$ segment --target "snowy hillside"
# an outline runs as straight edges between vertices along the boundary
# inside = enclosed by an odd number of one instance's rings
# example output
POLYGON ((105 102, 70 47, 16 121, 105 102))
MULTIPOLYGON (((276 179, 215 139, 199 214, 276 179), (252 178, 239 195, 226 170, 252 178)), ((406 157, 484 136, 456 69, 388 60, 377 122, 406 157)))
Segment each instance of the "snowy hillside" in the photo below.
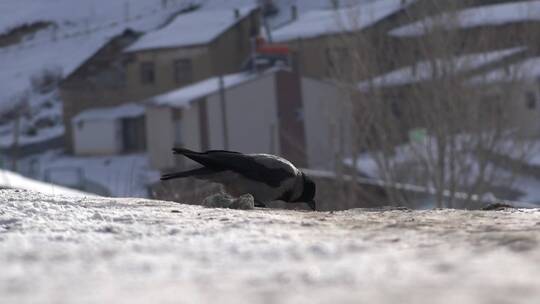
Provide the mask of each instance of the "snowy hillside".
POLYGON ((491 212, 446 210, 426 211, 394 211, 353 210, 332 213, 258 209, 249 211, 204 208, 160 201, 100 198, 76 199, 32 193, 0 190, 0 298, 3 303, 324 303, 476 303, 533 303, 540 295, 540 210, 520 210, 491 212))
MULTIPOLYGON (((0 11, 7 12, 0 20, 0 36, 20 26, 33 24, 37 22, 47 22, 48 26, 30 35, 25 36, 20 43, 0 47, 0 60, 2 67, 0 74, 0 114, 18 105, 25 104, 29 105, 29 113, 22 120, 19 144, 37 143, 61 137, 63 134, 61 101, 54 83, 44 90, 40 85, 47 76, 51 76, 56 82, 69 74, 99 49, 111 38, 128 28, 145 32, 161 27, 171 16, 188 7, 200 5, 200 10, 229 10, 253 6, 257 0, 153 0, 147 1, 135 0, 117 1, 26 0, 22 1, 0 1, 0 11)), ((279 10, 278 14, 270 17, 269 23, 274 26, 290 21, 290 7, 296 4, 300 15, 312 9, 331 8, 328 0, 279 0, 275 2, 279 10)), ((13 125, 0 125, 0 149, 6 149, 13 144, 13 125)), ((368 2, 373 0, 362 0, 368 2)))

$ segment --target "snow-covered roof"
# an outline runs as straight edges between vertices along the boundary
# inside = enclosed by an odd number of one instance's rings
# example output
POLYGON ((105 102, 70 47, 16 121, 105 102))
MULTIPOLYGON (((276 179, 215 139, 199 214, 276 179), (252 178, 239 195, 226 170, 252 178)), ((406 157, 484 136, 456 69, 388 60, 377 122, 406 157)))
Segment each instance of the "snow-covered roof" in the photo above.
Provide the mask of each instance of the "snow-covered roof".
POLYGON ((487 73, 480 75, 474 77, 469 80, 469 83, 474 84, 479 84, 481 83, 486 84, 500 82, 508 82, 517 81, 536 80, 540 75, 540 57, 532 57, 534 58, 529 58, 514 64, 498 69, 490 71, 487 73))
POLYGON ((19 189, 39 192, 42 193, 52 195, 79 196, 95 196, 95 195, 72 189, 65 187, 47 183, 31 179, 10 171, 0 169, 0 188, 6 188, 19 189))
POLYGON ((501 4, 487 5, 465 9, 452 14, 448 13, 439 15, 435 17, 430 17, 414 23, 400 27, 390 31, 390 35, 403 37, 410 36, 419 36, 424 34, 434 27, 442 27, 448 30, 458 28, 468 28, 480 26, 498 25, 502 24, 529 21, 540 21, 540 1, 521 1, 501 4))
MULTIPOLYGON (((360 83, 358 88, 365 90, 371 87, 387 87, 396 86, 424 81, 435 78, 432 61, 421 61, 414 65, 395 70, 388 73, 360 83)), ((440 68, 436 70, 445 70, 445 67, 448 67, 452 73, 458 73, 468 71, 499 60, 525 50, 524 46, 501 50, 484 53, 477 53, 465 55, 448 60, 436 60, 435 62, 440 68)))
MULTIPOLYGON (((213 77, 208 79, 156 96, 151 98, 148 102, 154 105, 176 107, 180 108, 189 106, 192 101, 208 96, 219 91, 220 87, 220 82, 219 77, 213 77)), ((241 73, 231 74, 223 76, 224 88, 225 89, 244 83, 259 76, 259 74, 244 72, 241 73)))
POLYGON ((380 0, 366 2, 350 7, 335 10, 331 9, 325 10, 313 10, 299 16, 298 19, 272 32, 273 41, 280 42, 301 38, 310 38, 324 35, 357 30, 367 27, 402 9, 416 0, 380 0))
POLYGON ((256 6, 250 6, 239 9, 239 17, 236 16, 235 10, 231 9, 227 10, 201 10, 189 13, 182 14, 178 16, 168 25, 158 30, 147 33, 136 42, 126 49, 127 52, 132 52, 153 49, 183 47, 187 46, 200 45, 209 43, 235 24, 240 20, 249 15, 252 11, 256 9, 256 6))
POLYGON ((138 117, 139 116, 144 115, 145 109, 144 107, 138 104, 133 103, 129 103, 118 106, 112 107, 106 107, 90 109, 82 112, 75 116, 72 120, 75 123, 82 121, 97 120, 112 120, 122 118, 138 117))

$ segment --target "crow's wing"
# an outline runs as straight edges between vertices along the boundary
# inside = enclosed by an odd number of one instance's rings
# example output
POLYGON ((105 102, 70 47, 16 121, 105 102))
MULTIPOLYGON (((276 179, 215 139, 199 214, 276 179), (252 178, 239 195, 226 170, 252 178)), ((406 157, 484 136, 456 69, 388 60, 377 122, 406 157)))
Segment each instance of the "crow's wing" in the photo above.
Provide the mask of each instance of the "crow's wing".
POLYGON ((178 178, 191 177, 200 178, 205 179, 203 178, 214 173, 216 172, 206 167, 201 167, 203 168, 198 168, 186 171, 171 173, 162 175, 160 179, 161 180, 166 180, 178 178))
POLYGON ((295 168, 288 162, 274 156, 263 154, 255 154, 249 155, 231 151, 217 150, 212 150, 204 152, 196 152, 185 149, 172 149, 177 154, 181 154, 199 163, 205 167, 217 172, 222 171, 233 171, 247 178, 255 181, 264 183, 272 187, 279 187, 283 180, 295 177, 296 173, 295 168))

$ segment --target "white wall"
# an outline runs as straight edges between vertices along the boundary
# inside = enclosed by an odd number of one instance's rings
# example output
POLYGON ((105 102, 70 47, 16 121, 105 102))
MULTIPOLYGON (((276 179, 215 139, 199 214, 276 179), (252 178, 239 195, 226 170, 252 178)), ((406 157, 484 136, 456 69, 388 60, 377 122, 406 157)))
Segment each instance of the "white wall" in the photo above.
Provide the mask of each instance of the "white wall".
POLYGON ((149 107, 146 111, 146 130, 147 146, 150 164, 153 169, 168 169, 175 166, 175 160, 171 150, 174 144, 174 135, 173 112, 172 108, 158 107, 149 107))
POLYGON ((181 144, 186 148, 197 151, 201 150, 201 134, 199 116, 199 103, 195 102, 188 108, 182 109, 181 122, 181 126, 182 140, 181 144))
POLYGON ((111 155, 120 153, 122 145, 121 129, 121 125, 120 121, 114 120, 90 120, 73 124, 73 131, 74 153, 77 155, 111 155))
POLYGON ((320 169, 334 170, 335 166, 336 154, 342 149, 344 154, 347 155, 349 148, 349 141, 347 121, 340 112, 346 113, 344 106, 344 99, 337 87, 325 82, 307 78, 302 78, 301 82, 302 90, 307 151, 308 163, 309 168, 320 169))
MULTIPOLYGON (((278 122, 277 117, 277 103, 276 98, 274 74, 270 74, 228 89, 226 93, 226 107, 229 143, 228 149, 248 153, 272 153, 279 154, 278 122)), ((213 94, 207 98, 208 119, 209 123, 209 145, 211 149, 224 149, 223 134, 223 128, 221 112, 221 104, 219 94, 213 94)))

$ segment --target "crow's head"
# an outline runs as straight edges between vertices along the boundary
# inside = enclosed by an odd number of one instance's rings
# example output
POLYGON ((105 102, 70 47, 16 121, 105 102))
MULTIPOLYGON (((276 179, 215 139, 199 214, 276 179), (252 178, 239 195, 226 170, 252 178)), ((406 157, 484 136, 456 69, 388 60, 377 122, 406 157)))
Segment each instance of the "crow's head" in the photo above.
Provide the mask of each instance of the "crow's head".
POLYGON ((314 199, 316 192, 316 185, 314 181, 303 173, 302 172, 303 182, 303 191, 301 195, 296 201, 299 202, 303 202, 307 203, 312 210, 316 210, 316 205, 314 199))

